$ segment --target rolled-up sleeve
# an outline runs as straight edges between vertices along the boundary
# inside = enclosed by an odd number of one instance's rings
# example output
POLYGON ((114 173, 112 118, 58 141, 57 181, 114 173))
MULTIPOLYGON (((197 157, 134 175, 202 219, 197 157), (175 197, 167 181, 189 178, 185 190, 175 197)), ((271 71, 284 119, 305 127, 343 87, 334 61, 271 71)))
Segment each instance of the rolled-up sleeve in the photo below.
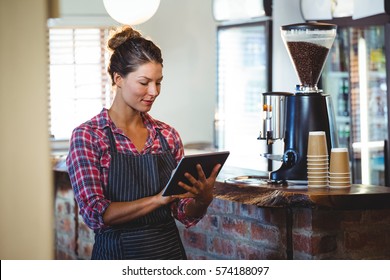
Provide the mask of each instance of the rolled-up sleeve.
POLYGON ((201 217, 188 217, 185 212, 186 207, 188 203, 189 203, 194 199, 192 198, 184 198, 186 199, 181 199, 172 204, 171 208, 173 214, 176 219, 180 222, 187 228, 191 227, 197 224, 204 216, 203 214, 201 217))
POLYGON ((100 159, 100 151, 94 140, 93 133, 86 128, 79 128, 74 129, 70 142, 70 149, 67 158, 67 165, 71 183, 80 211, 80 213, 87 225, 94 230, 104 227, 103 214, 111 202, 104 197, 102 186, 99 161, 100 159))

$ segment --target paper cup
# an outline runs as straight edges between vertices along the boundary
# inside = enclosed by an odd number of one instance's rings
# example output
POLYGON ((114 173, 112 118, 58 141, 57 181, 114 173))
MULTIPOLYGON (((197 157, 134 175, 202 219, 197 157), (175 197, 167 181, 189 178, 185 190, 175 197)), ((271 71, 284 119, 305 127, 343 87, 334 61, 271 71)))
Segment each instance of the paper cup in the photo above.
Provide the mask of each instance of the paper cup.
POLYGON ((322 185, 329 184, 329 182, 327 178, 317 178, 313 179, 312 178, 308 179, 308 184, 311 185, 309 184, 314 185, 312 184, 318 185, 322 185))
POLYGON ((328 172, 326 171, 316 171, 308 170, 307 175, 310 176, 317 176, 328 177, 328 172))
POLYGON ((329 164, 327 163, 321 163, 315 164, 311 163, 307 163, 307 167, 314 168, 329 168, 329 164))
POLYGON ((351 187, 350 183, 349 185, 329 185, 329 188, 334 189, 346 189, 351 187))
POLYGON ((308 180, 308 185, 322 185, 320 186, 325 185, 329 185, 329 182, 326 180, 318 180, 314 181, 312 180, 308 180))
POLYGON ((332 178, 334 180, 349 180, 352 178, 349 176, 339 176, 329 175, 329 178, 332 178))
POLYGON ((328 188, 328 185, 327 184, 319 185, 312 184, 308 184, 308 188, 322 188, 320 189, 324 188, 328 188))
POLYGON ((349 160, 348 149, 346 148, 334 148, 331 150, 330 163, 330 172, 333 173, 349 173, 350 171, 349 160))
POLYGON ((331 172, 329 173, 335 176, 349 176, 352 174, 349 172, 331 172))
POLYGON ((310 156, 323 156, 328 155, 326 136, 326 135, 324 131, 310 131, 309 133, 308 142, 308 146, 307 155, 310 156))
POLYGON ((352 181, 348 178, 344 179, 336 178, 338 179, 330 178, 329 177, 329 182, 333 184, 350 184, 351 182, 352 181))
POLYGON ((349 179, 341 180, 343 179, 336 179, 338 180, 330 178, 329 179, 329 183, 334 184, 351 184, 351 180, 349 179))
POLYGON ((328 169, 326 168, 308 168, 308 173, 316 173, 314 174, 322 173, 326 173, 328 177, 329 173, 328 175, 328 169))
POLYGON ((328 159, 329 157, 329 155, 307 155, 307 158, 310 159, 328 159))
POLYGON ((307 163, 316 164, 328 164, 330 161, 327 159, 307 159, 307 163))

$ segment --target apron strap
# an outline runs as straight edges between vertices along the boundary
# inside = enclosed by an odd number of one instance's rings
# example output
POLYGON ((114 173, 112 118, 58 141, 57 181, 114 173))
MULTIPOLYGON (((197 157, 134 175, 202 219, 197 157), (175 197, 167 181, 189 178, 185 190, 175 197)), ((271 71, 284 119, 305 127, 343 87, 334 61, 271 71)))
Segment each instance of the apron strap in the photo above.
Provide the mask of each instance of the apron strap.
POLYGON ((168 143, 166 139, 162 134, 159 128, 158 129, 157 127, 156 132, 159 138, 161 145, 163 151, 165 152, 170 151, 170 148, 168 143))
POLYGON ((115 139, 113 134, 110 128, 111 127, 107 127, 106 129, 108 134, 110 145, 110 150, 114 153, 118 152, 117 151, 115 139))

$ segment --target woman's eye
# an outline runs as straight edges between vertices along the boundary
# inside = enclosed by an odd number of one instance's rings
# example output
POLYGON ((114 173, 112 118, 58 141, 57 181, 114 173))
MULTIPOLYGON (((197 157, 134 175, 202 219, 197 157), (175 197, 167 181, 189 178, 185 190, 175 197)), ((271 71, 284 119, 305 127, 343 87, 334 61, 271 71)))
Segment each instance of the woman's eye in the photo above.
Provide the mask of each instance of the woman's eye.
POLYGON ((140 84, 145 86, 149 84, 146 82, 140 82, 140 84))

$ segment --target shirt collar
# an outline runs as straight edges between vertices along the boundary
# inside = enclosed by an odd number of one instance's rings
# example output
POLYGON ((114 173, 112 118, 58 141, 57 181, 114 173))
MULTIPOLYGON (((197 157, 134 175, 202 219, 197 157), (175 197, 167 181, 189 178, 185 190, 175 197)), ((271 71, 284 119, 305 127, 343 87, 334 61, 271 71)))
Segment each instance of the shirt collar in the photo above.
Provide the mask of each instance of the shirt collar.
MULTIPOLYGON (((112 131, 116 131, 116 127, 115 125, 109 116, 107 108, 103 108, 99 115, 96 116, 92 123, 97 129, 102 129, 102 130, 107 127, 110 127, 112 131)), ((151 134, 151 137, 154 139, 156 136, 156 129, 163 129, 163 125, 162 123, 157 121, 153 118, 147 113, 141 113, 144 123, 146 127, 151 134)))

